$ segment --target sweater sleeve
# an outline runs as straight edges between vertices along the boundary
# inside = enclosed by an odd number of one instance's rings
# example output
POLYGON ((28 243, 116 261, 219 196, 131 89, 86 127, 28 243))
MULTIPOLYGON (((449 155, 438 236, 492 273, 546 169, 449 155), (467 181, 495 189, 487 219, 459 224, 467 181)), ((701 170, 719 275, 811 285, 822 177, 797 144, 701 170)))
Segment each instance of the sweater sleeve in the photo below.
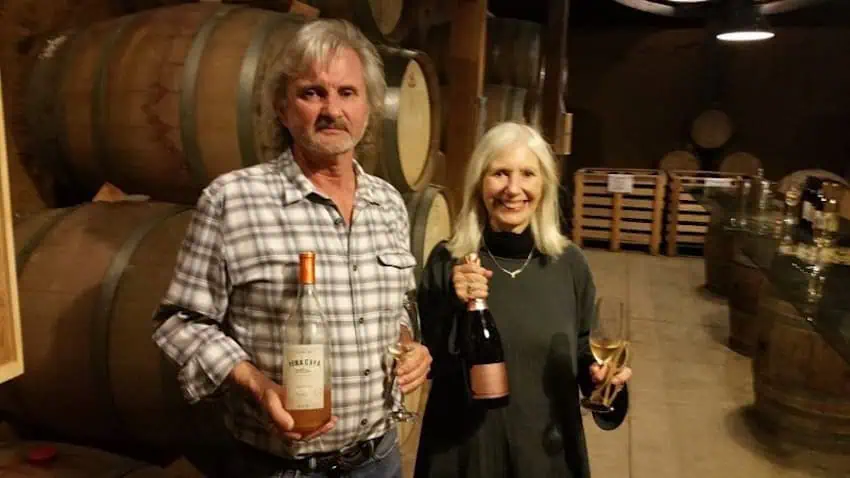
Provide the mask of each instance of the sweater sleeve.
POLYGON ((442 374, 449 373, 458 360, 456 341, 459 315, 462 310, 461 304, 454 293, 454 289, 451 279, 452 258, 444 241, 437 245, 430 255, 422 274, 418 289, 417 298, 423 343, 428 347, 433 358, 431 378, 442 374))
POLYGON ((573 274, 576 293, 577 315, 577 380, 583 396, 588 396, 592 393, 594 386, 589 369, 594 360, 590 347, 590 333, 596 321, 596 289, 591 270, 584 255, 577 246, 570 245, 570 269, 573 274))

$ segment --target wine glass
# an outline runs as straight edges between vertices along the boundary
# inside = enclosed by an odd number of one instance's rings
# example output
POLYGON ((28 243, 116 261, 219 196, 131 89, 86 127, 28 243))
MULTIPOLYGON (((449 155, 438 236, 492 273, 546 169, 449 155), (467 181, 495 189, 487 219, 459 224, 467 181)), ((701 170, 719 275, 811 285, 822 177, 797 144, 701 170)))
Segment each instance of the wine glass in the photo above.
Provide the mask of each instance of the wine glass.
MULTIPOLYGON (((387 389, 390 406, 387 413, 386 420, 391 423, 400 422, 407 422, 417 419, 417 414, 407 409, 397 381, 397 367, 400 361, 404 361, 404 356, 412 350, 411 345, 402 343, 400 339, 401 326, 399 321, 393 317, 389 317, 383 321, 385 339, 388 343, 384 357, 387 373, 388 385, 387 389), (402 399, 396 400, 397 395, 402 399)), ((403 300, 403 306, 409 318, 414 330, 410 331, 410 336, 414 342, 419 342, 419 320, 415 288, 405 293, 403 300)))
POLYGON ((596 361, 600 366, 608 365, 607 371, 603 380, 590 395, 582 400, 582 406, 594 412, 606 413, 614 411, 611 404, 619 391, 610 381, 629 363, 629 353, 628 324, 625 312, 625 304, 621 299, 610 297, 601 297, 597 299, 595 310, 596 320, 590 332, 590 347, 596 361))

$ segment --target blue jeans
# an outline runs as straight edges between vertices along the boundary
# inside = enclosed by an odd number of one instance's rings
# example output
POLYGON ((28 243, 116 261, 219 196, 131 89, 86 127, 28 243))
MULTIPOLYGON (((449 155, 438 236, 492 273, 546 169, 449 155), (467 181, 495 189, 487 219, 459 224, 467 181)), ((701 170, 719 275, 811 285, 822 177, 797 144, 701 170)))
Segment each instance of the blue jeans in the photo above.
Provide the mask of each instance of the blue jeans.
POLYGON ((396 430, 388 433, 376 448, 373 456, 356 469, 345 473, 334 475, 329 475, 325 473, 306 473, 298 471, 277 468, 268 463, 248 459, 244 460, 237 459, 230 465, 235 465, 235 469, 229 470, 228 475, 234 478, 401 478, 401 457, 397 442, 396 430))

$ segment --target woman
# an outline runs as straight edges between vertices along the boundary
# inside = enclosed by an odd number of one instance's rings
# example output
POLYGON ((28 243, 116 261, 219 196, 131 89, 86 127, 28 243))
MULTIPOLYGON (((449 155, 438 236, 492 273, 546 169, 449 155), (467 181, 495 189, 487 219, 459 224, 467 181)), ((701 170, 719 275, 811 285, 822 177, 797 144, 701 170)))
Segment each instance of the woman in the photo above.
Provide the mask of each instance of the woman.
MULTIPOLYGON (((556 165, 549 146, 533 128, 515 123, 501 123, 487 132, 474 151, 466 174, 462 206, 453 237, 433 250, 422 276, 419 294, 423 339, 433 354, 431 393, 425 414, 416 471, 418 478, 589 477, 589 469, 577 389, 587 396, 605 373, 594 362, 587 342, 594 317, 595 285, 583 253, 560 232, 556 165), (466 366, 458 351, 458 321, 468 300, 485 297, 500 331, 505 352, 511 396, 506 407, 488 410, 470 398, 466 366), (480 265, 464 263, 464 258, 471 252, 479 253, 480 265)), ((617 375, 615 384, 621 385, 632 375, 628 368, 617 375)))

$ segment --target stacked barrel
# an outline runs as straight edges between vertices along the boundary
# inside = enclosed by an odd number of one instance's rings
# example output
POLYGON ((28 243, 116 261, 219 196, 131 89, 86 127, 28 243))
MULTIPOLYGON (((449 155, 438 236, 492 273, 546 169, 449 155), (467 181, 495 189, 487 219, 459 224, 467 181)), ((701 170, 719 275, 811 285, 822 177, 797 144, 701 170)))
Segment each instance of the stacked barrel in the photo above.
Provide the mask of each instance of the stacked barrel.
MULTIPOLYGON (((188 407, 179 394, 175 370, 151 341, 152 316, 167 287, 195 203, 204 187, 219 175, 276 158, 287 146, 272 103, 279 54, 308 17, 235 4, 195 3, 151 9, 60 33, 42 42, 26 91, 27 150, 76 196, 91 199, 108 183, 131 196, 116 201, 54 202, 49 209, 22 218, 14 224, 26 373, 0 387, 0 411, 17 424, 64 440, 143 447, 177 455, 195 449, 213 450, 226 441, 216 404, 188 407)), ((378 43, 388 85, 382 115, 372 119, 366 142, 358 148, 357 158, 367 171, 388 180, 405 197, 411 228, 411 248, 418 262, 416 278, 434 246, 451 232, 451 218, 442 188, 432 181, 440 157, 441 109, 438 74, 428 55, 399 44, 410 24, 416 3, 359 1, 350 10, 330 1, 314 2, 324 17, 340 11, 378 43)), ((424 403, 426 395, 407 398, 424 403)), ((415 431, 404 429, 403 440, 415 431)))

